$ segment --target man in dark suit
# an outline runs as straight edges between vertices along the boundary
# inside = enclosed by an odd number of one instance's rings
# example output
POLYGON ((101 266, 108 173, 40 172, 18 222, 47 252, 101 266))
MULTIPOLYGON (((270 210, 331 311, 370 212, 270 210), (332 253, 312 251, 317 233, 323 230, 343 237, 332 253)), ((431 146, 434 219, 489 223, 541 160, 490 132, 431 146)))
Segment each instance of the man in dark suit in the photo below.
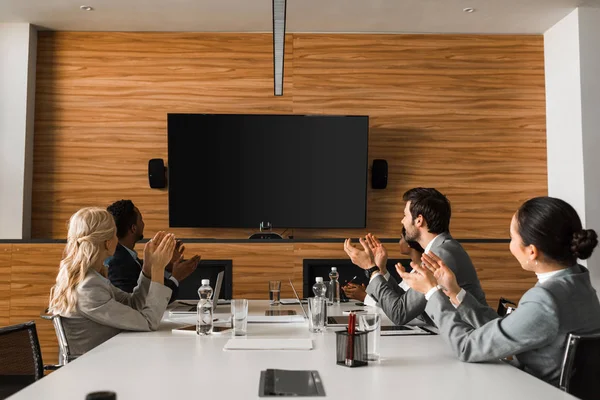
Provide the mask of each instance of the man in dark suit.
MULTIPOLYGON (((107 210, 114 216, 119 243, 116 248, 114 255, 105 261, 108 268, 108 278, 114 286, 131 294, 137 285, 144 261, 139 259, 137 253, 134 249, 137 242, 142 240, 145 226, 141 213, 131 200, 120 200, 110 205, 107 210)), ((190 275, 197 267, 201 257, 196 255, 184 262, 183 257, 184 247, 179 240, 171 261, 165 271, 164 285, 172 289, 171 302, 177 299, 179 283, 190 275)))

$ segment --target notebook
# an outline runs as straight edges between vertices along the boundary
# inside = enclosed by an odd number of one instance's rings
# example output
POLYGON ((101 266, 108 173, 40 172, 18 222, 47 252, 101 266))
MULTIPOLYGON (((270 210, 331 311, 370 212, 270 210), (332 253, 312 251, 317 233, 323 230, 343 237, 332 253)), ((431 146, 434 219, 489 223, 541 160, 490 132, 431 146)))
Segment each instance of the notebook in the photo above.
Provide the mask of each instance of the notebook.
POLYGON ((261 371, 259 386, 259 397, 286 396, 308 397, 319 396, 325 396, 325 392, 323 386, 321 378, 318 371, 302 371, 271 369, 261 371))
POLYGON ((236 339, 235 338, 230 340, 224 345, 224 350, 312 350, 313 347, 311 339, 294 339, 254 338, 250 339, 246 338, 236 339))

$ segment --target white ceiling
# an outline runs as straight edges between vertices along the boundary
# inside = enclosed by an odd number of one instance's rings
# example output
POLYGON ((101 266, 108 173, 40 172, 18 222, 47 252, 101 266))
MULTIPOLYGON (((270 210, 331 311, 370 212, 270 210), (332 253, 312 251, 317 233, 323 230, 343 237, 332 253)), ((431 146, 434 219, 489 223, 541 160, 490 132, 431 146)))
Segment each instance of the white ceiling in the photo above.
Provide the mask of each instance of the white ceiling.
MULTIPOLYGON (((600 6, 600 0, 288 0, 287 13, 287 32, 329 32, 452 33, 522 33, 531 34, 542 33, 579 5, 600 6), (477 9, 474 13, 469 14, 462 11, 466 6, 477 9)), ((271 0, 0 0, 0 22, 28 22, 49 30, 88 31, 127 31, 270 32, 272 28, 271 0), (84 4, 92 6, 95 10, 91 12, 80 11, 79 7, 84 4)))

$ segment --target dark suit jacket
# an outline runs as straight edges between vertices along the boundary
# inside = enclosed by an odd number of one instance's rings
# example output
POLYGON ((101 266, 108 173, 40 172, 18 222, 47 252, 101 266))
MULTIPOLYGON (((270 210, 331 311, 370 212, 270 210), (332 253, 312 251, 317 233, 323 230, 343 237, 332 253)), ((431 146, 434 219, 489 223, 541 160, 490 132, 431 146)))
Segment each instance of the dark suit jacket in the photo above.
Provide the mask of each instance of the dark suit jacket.
MULTIPOLYGON (((113 256, 107 259, 106 264, 108 267, 108 278, 114 286, 128 293, 132 293, 134 288, 137 286, 139 277, 142 270, 143 261, 139 259, 135 260, 125 247, 118 243, 113 256)), ((171 280, 165 277, 164 284, 172 290, 170 303, 177 299, 178 291, 178 286, 171 280)))

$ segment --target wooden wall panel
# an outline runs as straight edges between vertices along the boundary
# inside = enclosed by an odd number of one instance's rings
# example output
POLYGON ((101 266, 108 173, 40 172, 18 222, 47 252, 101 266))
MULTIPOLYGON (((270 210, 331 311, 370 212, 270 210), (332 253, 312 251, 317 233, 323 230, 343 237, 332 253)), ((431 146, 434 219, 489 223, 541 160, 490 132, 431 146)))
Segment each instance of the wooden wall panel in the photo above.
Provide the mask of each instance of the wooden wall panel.
POLYGON ((508 247, 508 243, 504 244, 463 244, 463 246, 470 256, 476 269, 479 278, 486 295, 487 302, 492 308, 497 309, 498 301, 502 296, 517 303, 525 292, 530 288, 534 286, 537 281, 536 274, 523 270, 518 262, 511 254, 508 247))
MULTIPOLYGON (((68 217, 82 206, 105 205, 122 198, 131 198, 145 214, 147 236, 168 226, 167 192, 148 188, 146 169, 148 159, 167 156, 166 119, 167 112, 230 113, 362 114, 370 116, 369 159, 384 158, 390 163, 388 190, 368 190, 368 217, 366 230, 294 230, 295 238, 330 237, 356 237, 370 230, 382 237, 399 237, 403 192, 413 186, 435 186, 448 195, 453 205, 452 233, 458 238, 506 238, 511 215, 525 198, 547 194, 546 165, 543 37, 539 36, 433 35, 372 35, 288 34, 286 44, 284 97, 273 96, 272 59, 272 39, 270 34, 39 32, 38 48, 32 229, 36 238, 65 238, 68 217)), ((252 231, 235 229, 175 229, 179 237, 246 238, 252 231)))
POLYGON ((289 285, 284 284, 290 277, 301 283, 302 279, 302 271, 298 272, 294 268, 294 244, 270 244, 250 243, 228 244, 219 243, 211 244, 202 244, 190 243, 185 245, 186 257, 190 257, 194 254, 199 254, 204 260, 232 260, 233 268, 233 296, 237 298, 258 299, 268 299, 268 280, 282 280, 281 298, 293 298, 293 293, 289 285))
POLYGON ((0 244, 0 327, 9 325, 10 321, 10 312, 9 314, 10 306, 10 300, 11 292, 10 288, 11 276, 11 262, 12 244, 0 244))
MULTIPOLYGON (((282 298, 292 298, 293 294, 287 282, 288 278, 292 278, 298 290, 302 287, 302 262, 304 258, 317 259, 346 259, 341 243, 187 243, 185 253, 189 256, 196 253, 206 260, 232 259, 233 265, 233 293, 235 298, 268 299, 267 280, 282 279, 282 298)), ((4 245, 0 258, 0 265, 6 265, 10 259, 10 275, 4 273, 0 285, 9 282, 10 292, 10 317, 5 324, 12 324, 35 320, 37 325, 45 363, 53 363, 57 361, 57 343, 51 323, 40 319, 39 315, 47 307, 50 288, 54 283, 65 244, 13 244, 12 253, 3 250, 12 245, 4 245)), ((510 253, 507 244, 464 244, 465 248, 469 253, 474 262, 490 305, 496 308, 499 297, 503 296, 517 302, 525 291, 535 284, 535 275, 522 270, 510 253)), ((395 243, 386 244, 391 258, 402 258, 395 243)), ((0 271, 7 269, 0 267, 0 271)))
POLYGON ((41 319, 40 315, 48 306, 50 289, 54 284, 65 244, 14 244, 13 248, 12 257, 10 324, 14 324, 34 320, 37 328, 43 355, 43 359, 46 364, 58 363, 58 346, 52 323, 41 319))
MULTIPOLYGON (((400 237, 403 209, 401 199, 403 192, 415 186, 436 187, 450 198, 453 206, 452 231, 456 238, 505 238, 507 234, 511 216, 524 199, 546 193, 545 109, 543 42, 542 37, 499 36, 426 35, 294 35, 294 113, 368 114, 370 118, 369 158, 388 159, 390 181, 387 190, 370 190, 368 201, 368 228, 381 236, 400 237)), ((336 231, 326 232, 307 232, 302 235, 340 237, 336 231)), ((355 231, 350 237, 359 237, 362 231, 355 231)))

